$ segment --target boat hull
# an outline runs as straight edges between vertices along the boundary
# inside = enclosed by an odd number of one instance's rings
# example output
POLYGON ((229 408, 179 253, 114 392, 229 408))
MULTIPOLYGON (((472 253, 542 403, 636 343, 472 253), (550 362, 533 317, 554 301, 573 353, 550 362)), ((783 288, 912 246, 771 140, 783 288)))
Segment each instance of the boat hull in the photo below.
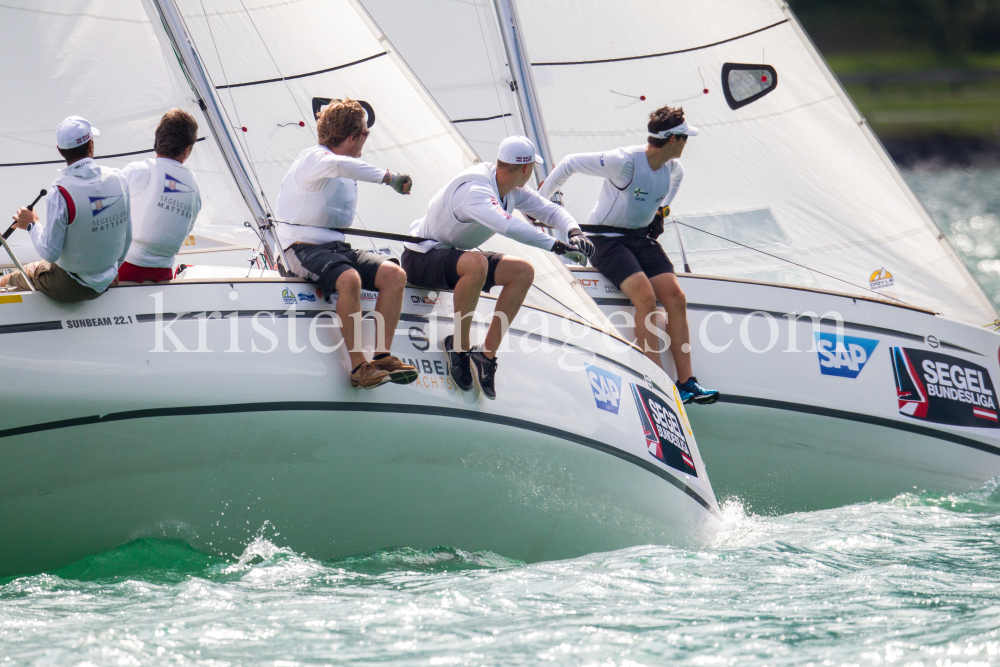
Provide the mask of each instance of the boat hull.
MULTIPOLYGON (((750 281, 683 275, 679 278, 687 296, 694 372, 705 385, 722 390, 722 400, 713 406, 691 406, 689 413, 719 497, 735 496, 759 512, 809 511, 880 499, 917 490, 960 492, 979 487, 1000 474, 1000 431, 997 427, 995 379, 1000 378, 1000 337, 990 330, 938 316, 927 311, 835 293, 750 281), (909 377, 916 377, 925 396, 932 390, 922 363, 928 361, 975 370, 974 388, 979 389, 979 375, 988 386, 985 392, 968 391, 958 400, 931 397, 923 402, 899 400, 909 377), (907 375, 898 382, 895 357, 911 361, 907 375), (841 350, 836 337, 838 316, 843 323, 841 350)), ((629 303, 601 274, 591 271, 574 272, 602 308, 618 325, 634 312, 629 303)), ((673 359, 665 352, 660 359, 673 376, 673 359)), ((623 335, 633 336, 632 327, 620 326, 623 335)))
MULTIPOLYGON (((531 331, 527 323, 513 323, 510 351, 501 353, 496 402, 452 386, 445 356, 435 344, 452 329, 448 297, 411 289, 392 351, 419 366, 420 376, 414 385, 386 385, 371 391, 350 389, 344 352, 318 353, 310 341, 310 314, 333 306, 300 298, 309 288, 303 283, 236 282, 114 288, 96 301, 67 308, 38 295, 24 296, 18 322, 7 320, 0 362, 19 398, 4 405, 0 436, 0 576, 47 570, 144 536, 179 539, 211 552, 236 555, 261 530, 274 542, 321 560, 394 546, 483 550, 526 561, 555 559, 646 543, 697 545, 712 537, 720 514, 692 434, 688 437, 698 474, 683 474, 650 455, 636 401, 624 394, 616 412, 598 409, 585 367, 596 366, 620 378, 623 394, 634 383, 668 401, 671 396, 642 378, 653 371, 635 351, 619 343, 601 352, 603 333, 578 325, 572 345, 531 331), (164 351, 157 353, 156 324, 148 315, 159 291, 167 322, 186 308, 170 330, 186 349, 207 351, 179 353, 169 335, 161 335, 164 351), (288 285, 303 310, 293 326, 282 294, 288 285), (269 339, 253 327, 255 322, 275 336, 272 352, 269 339), (518 342, 534 343, 526 352, 518 342)), ((525 309, 558 332, 561 317, 536 309, 525 309)), ((316 330, 317 342, 334 346, 340 331, 316 330)), ((493 301, 483 298, 484 315, 493 301)))

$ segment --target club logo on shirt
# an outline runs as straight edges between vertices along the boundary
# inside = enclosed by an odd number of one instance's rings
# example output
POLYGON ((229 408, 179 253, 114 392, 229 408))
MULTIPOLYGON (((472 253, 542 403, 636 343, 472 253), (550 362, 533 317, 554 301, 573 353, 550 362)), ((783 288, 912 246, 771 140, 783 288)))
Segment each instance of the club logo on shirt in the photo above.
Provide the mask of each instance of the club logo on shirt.
POLYGON ((642 190, 637 186, 633 191, 633 195, 636 200, 641 201, 646 201, 646 197, 650 194, 647 192, 642 190))
POLYGON ((497 198, 491 196, 490 200, 490 204, 496 208, 500 212, 509 220, 511 216, 497 198))
POLYGON ((117 196, 95 197, 89 197, 92 211, 92 217, 97 217, 105 213, 122 198, 121 194, 117 196))
POLYGON ((193 193, 195 189, 169 174, 165 174, 163 192, 172 194, 189 193, 193 193))

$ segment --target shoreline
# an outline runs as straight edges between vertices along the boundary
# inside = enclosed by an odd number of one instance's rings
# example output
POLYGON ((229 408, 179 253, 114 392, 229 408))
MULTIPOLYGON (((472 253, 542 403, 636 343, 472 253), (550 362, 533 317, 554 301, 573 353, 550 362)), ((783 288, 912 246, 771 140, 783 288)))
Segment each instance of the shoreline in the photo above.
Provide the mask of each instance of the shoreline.
POLYGON ((979 168, 1000 166, 1000 141, 968 136, 938 135, 907 138, 880 138, 885 148, 898 167, 908 169, 919 167, 968 167, 979 168))

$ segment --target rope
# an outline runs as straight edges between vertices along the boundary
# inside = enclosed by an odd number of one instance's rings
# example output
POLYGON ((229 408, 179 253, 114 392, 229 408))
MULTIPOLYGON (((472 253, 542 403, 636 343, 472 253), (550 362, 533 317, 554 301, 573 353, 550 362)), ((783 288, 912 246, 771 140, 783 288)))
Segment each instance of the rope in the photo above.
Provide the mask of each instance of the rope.
POLYGON ((902 303, 906 303, 899 299, 856 284, 838 277, 809 267, 790 260, 738 242, 702 229, 687 224, 675 219, 675 223, 748 249, 758 252, 767 256, 793 265, 847 284, 862 290, 870 292, 877 295, 881 298, 885 299, 887 298, 902 303))

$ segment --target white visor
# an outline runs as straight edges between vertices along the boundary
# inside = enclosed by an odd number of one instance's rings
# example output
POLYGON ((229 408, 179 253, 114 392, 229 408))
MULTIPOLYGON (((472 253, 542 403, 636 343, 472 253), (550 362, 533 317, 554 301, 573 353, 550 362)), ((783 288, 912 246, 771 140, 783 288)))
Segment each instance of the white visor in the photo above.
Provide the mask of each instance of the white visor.
POLYGON ((689 126, 685 121, 678 126, 661 131, 657 133, 650 133, 650 136, 661 139, 665 139, 671 135, 680 135, 695 136, 699 134, 699 129, 693 126, 689 126))

